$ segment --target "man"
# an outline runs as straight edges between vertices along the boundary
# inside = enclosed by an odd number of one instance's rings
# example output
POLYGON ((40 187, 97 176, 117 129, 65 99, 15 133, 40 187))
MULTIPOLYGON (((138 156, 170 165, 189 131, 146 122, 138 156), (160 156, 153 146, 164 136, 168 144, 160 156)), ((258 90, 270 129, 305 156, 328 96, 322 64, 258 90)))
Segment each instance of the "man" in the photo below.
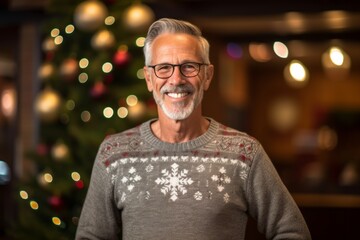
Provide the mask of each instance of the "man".
POLYGON ((272 164, 259 142, 246 134, 227 127, 210 118, 203 118, 201 108, 203 92, 207 90, 213 76, 214 67, 209 60, 209 44, 202 36, 198 28, 187 22, 171 19, 160 19, 150 26, 144 47, 145 63, 144 71, 148 90, 152 92, 157 104, 158 118, 144 123, 137 127, 109 137, 102 143, 95 161, 90 185, 79 222, 76 239, 118 239, 133 240, 142 239, 201 240, 244 239, 247 221, 249 214, 257 221, 258 229, 269 239, 311 239, 307 226, 298 208, 276 172, 272 164))

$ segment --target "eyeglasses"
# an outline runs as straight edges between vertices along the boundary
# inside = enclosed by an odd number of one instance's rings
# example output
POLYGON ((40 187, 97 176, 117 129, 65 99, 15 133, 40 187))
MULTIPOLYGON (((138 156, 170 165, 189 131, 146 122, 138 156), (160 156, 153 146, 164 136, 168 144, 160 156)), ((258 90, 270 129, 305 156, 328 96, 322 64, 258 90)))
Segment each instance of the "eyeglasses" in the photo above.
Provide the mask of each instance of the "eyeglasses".
POLYGON ((208 65, 210 64, 191 62, 185 62, 187 63, 177 64, 162 64, 152 65, 146 66, 154 69, 155 74, 158 78, 165 79, 169 78, 173 75, 174 71, 174 68, 178 66, 182 75, 186 77, 194 77, 198 75, 200 71, 200 67, 203 65, 208 65))

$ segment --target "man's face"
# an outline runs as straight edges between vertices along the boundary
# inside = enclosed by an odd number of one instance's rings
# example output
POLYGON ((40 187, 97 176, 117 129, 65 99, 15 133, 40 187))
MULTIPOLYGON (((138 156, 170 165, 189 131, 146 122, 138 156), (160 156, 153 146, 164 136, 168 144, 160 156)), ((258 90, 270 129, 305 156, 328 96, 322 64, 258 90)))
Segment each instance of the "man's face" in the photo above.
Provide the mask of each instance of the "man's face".
MULTIPOLYGON (((159 78, 154 74, 154 68, 144 67, 148 90, 153 92, 154 98, 160 110, 169 118, 175 120, 182 120, 187 118, 196 110, 200 110, 203 92, 209 88, 213 73, 213 65, 206 66, 204 65, 200 67, 199 75, 192 77, 186 77, 181 74, 179 67, 175 67, 174 71, 171 77, 164 79, 159 78)), ((188 62, 192 62, 203 63, 200 50, 199 44, 196 38, 190 35, 184 34, 162 34, 156 38, 151 47, 152 54, 151 65, 162 64, 180 64, 188 62)))

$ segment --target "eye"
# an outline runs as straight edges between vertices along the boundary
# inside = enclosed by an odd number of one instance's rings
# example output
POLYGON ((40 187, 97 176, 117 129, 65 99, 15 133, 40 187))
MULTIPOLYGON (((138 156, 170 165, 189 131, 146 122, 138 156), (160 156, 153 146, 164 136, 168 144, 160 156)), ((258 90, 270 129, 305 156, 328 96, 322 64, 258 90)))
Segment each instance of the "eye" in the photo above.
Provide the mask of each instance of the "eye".
POLYGON ((168 72, 172 70, 172 66, 167 64, 163 64, 161 65, 157 65, 155 69, 157 72, 168 72))
POLYGON ((182 70, 186 72, 192 72, 196 70, 197 69, 197 65, 194 63, 185 63, 183 64, 182 65, 182 70))

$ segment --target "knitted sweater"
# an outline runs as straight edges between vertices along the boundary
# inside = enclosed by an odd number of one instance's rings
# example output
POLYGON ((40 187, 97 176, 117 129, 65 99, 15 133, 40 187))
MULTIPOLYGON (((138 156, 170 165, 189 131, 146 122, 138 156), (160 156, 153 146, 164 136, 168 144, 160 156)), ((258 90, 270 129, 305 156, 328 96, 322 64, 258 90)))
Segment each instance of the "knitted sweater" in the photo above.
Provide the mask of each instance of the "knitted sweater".
POLYGON ((94 165, 90 184, 81 215, 77 231, 76 239, 104 239, 145 240, 211 240, 244 239, 248 215, 255 219, 259 230, 269 239, 311 239, 310 234, 302 215, 291 196, 281 181, 274 167, 259 142, 246 134, 227 127, 209 118, 211 122, 207 132, 195 139, 184 143, 167 143, 161 141, 153 135, 150 126, 151 121, 146 122, 135 128, 111 136, 104 140, 99 149, 94 165))

